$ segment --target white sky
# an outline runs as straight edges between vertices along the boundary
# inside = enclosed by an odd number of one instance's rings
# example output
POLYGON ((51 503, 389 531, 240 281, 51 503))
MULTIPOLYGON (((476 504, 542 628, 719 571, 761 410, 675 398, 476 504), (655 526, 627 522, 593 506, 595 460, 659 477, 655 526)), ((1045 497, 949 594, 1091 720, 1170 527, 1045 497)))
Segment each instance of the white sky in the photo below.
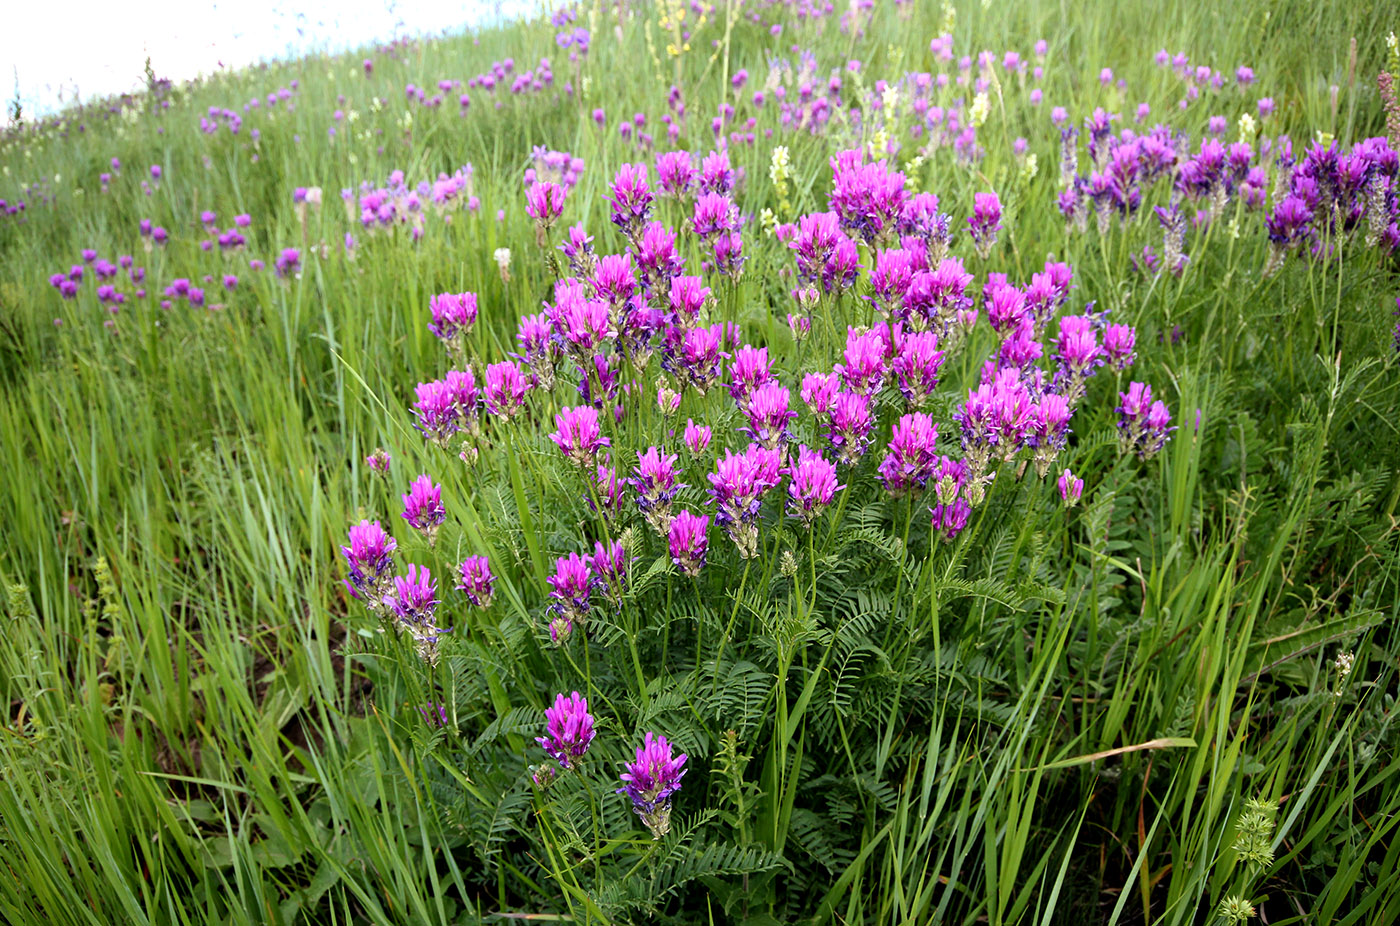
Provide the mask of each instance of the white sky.
POLYGON ((144 63, 149 54, 156 75, 178 81, 216 70, 219 66, 238 67, 263 59, 319 48, 342 49, 401 35, 452 31, 539 9, 541 0, 336 0, 319 4, 305 0, 211 0, 181 3, 174 0, 139 0, 129 3, 100 3, 96 0, 14 0, 3 15, 5 38, 0 44, 0 93, 6 115, 15 93, 17 71, 20 98, 27 115, 48 114, 79 92, 84 99, 136 89, 144 83, 144 63))

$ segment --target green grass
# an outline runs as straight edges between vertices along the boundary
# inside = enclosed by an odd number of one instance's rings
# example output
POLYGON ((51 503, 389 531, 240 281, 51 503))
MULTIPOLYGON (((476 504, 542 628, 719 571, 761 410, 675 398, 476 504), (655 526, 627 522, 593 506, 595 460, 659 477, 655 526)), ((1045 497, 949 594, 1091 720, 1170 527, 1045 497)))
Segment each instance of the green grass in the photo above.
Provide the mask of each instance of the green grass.
MULTIPOLYGON (((1139 100, 1195 141, 1215 113, 1235 121, 1265 94, 1279 104, 1262 134, 1355 141, 1385 131, 1375 80, 1394 19, 1386 4, 993 4, 956 10, 956 54, 1049 46, 1039 108, 1006 76, 978 136, 986 158, 969 166, 945 146, 911 167, 912 140, 895 159, 915 189, 934 191, 961 229, 976 191, 996 190, 1007 207, 1001 242, 982 262, 961 233, 954 248, 981 283, 992 270, 1024 282, 1051 254, 1075 267, 1071 312, 1090 300, 1137 329, 1137 366, 1093 379, 1062 461, 1086 480, 1083 505, 1064 511, 1051 481, 1005 471, 955 543, 929 536, 926 498, 890 500, 872 480, 898 403, 884 403, 874 449, 811 532, 765 508, 758 558, 742 562, 718 529, 700 578, 683 577, 639 516, 629 514, 633 580, 621 610, 598 608, 567 649, 550 646, 544 610, 552 559, 610 535, 585 502, 586 485, 546 438, 557 408, 578 402, 571 382, 530 398, 527 419, 497 427, 472 468, 412 429, 413 386, 449 368, 426 323, 433 293, 476 291, 482 314, 467 347, 477 371, 513 351, 517 320, 552 295, 520 184, 534 144, 572 152, 587 162, 562 224, 584 223, 603 254, 622 250, 604 198, 619 164, 653 159, 618 136, 616 121, 642 111, 663 152, 667 88, 680 86, 688 114, 681 146, 703 154, 721 101, 756 119, 757 144, 734 146, 748 266, 737 286, 708 273, 715 320, 737 319, 748 341, 769 346, 785 381, 839 361, 841 326, 871 319, 855 295, 825 306, 802 346, 787 334, 791 256, 756 220, 780 201, 768 172, 773 145, 789 147, 793 214, 825 210, 832 155, 856 138, 846 128, 794 133, 747 100, 795 45, 816 53, 818 81, 856 57, 845 91, 939 66, 927 49, 946 13, 919 0, 897 9, 882 1, 862 35, 787 17, 784 31, 714 11, 679 58, 668 59, 655 6, 597 16, 589 58, 576 73, 544 21, 347 56, 272 64, 175 90, 168 108, 137 98, 116 116, 95 107, 0 139, 0 198, 29 200, 23 222, 0 216, 0 572, 7 585, 0 682, 10 712, 0 738, 0 913, 17 923, 462 923, 511 921, 786 923, 1207 923, 1231 894, 1250 899, 1270 923, 1381 923, 1400 919, 1396 704, 1400 601, 1400 366, 1392 337, 1397 264, 1351 236, 1318 261, 1296 258, 1266 279, 1263 216, 1231 201, 1229 218, 1190 235, 1184 275, 1137 276, 1129 258, 1162 237, 1149 208, 1169 200, 1159 183, 1132 224, 1071 234, 1055 207, 1060 141, 1048 111, 1062 104, 1077 125, 1099 105, 1130 117, 1139 100), (432 669, 344 592, 342 545, 351 522, 394 522, 401 556, 434 569, 452 631, 432 669), (402 169, 413 183, 470 162, 481 212, 428 220, 422 241, 353 229, 336 193, 402 169), (643 731, 666 732, 690 757, 670 836, 654 844, 613 789, 643 731), (587 695, 600 729, 584 770, 540 792, 529 781, 545 705, 574 688, 587 695), (501 102, 474 88, 468 115, 405 103, 403 84, 471 77, 508 55, 520 70, 549 55, 555 89, 501 102), (97 304, 91 278, 70 302, 47 284, 85 249, 137 256, 151 295, 112 315, 97 304), (1181 427, 1154 461, 1118 455, 1112 406, 1129 379, 1151 382, 1181 427), (1176 110, 1182 85, 1151 59, 1162 46, 1229 73, 1249 63, 1259 83, 1176 110), (433 550, 399 523, 399 495, 420 471, 441 482, 449 517, 433 550), (234 259, 199 251, 198 212, 251 213, 248 251, 234 259), (474 611, 450 587, 455 562, 486 553, 498 578, 493 607, 474 611), (240 134, 197 130, 209 106, 236 109, 297 79, 294 107, 249 110, 240 134), (1267 863, 1236 848, 1250 800, 1274 804, 1267 863), (203 277, 214 311, 156 305, 170 279, 203 277), (291 282, 246 267, 300 246, 304 271, 291 282), (141 217, 171 229, 169 246, 142 253, 141 217), (291 191, 315 184, 326 194, 302 226, 291 191), (362 462, 378 445, 395 457, 387 481, 362 462), (448 706, 446 728, 426 726, 418 709, 430 700, 448 706), (1010 150, 1019 136, 1039 160, 1032 178, 1010 150), (114 155, 124 167, 104 194, 97 179, 114 155), (138 187, 150 163, 165 171, 149 198, 138 187), (1101 67, 1128 81, 1127 91, 1099 86, 1101 67), (513 250, 508 284, 491 254, 513 250), (339 243, 352 227, 360 245, 348 261, 339 243), (751 75, 741 94, 725 88, 741 67, 751 75), (20 191, 42 181, 53 202, 20 191)), ((660 442, 689 416, 715 426, 715 446, 740 447, 743 419, 723 389, 688 393, 668 425, 653 404, 660 361, 653 357, 628 415, 609 432, 619 453, 660 442)), ((953 413, 995 340, 985 324, 949 363, 931 407, 945 452, 957 455, 953 413)), ((670 438, 685 464, 683 506, 703 511, 712 456, 696 463, 670 438)), ((804 409, 798 434, 819 440, 804 409)))

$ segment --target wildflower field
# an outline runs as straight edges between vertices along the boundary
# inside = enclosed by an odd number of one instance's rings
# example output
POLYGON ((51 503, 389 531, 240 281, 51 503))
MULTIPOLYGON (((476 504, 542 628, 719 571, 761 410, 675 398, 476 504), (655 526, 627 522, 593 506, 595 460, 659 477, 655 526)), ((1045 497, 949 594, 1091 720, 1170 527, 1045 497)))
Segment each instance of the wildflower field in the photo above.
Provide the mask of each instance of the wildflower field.
POLYGON ((1400 632, 1400 14, 1387 2, 1045 3, 589 0, 488 30, 281 62, 177 85, 150 73, 147 91, 14 123, 0 135, 0 673, 0 920, 23 924, 655 923, 778 924, 1386 924, 1400 920, 1400 796, 1396 703, 1400 632))

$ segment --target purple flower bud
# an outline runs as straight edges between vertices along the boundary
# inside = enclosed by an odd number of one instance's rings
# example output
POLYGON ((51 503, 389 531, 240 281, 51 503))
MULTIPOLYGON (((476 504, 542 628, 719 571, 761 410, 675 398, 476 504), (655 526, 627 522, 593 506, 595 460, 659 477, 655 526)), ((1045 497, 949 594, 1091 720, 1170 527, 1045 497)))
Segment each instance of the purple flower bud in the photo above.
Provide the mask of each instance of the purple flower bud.
POLYGON ((1068 508, 1076 506, 1082 495, 1084 484, 1083 480, 1074 476, 1070 469, 1066 468, 1058 479, 1057 484, 1064 506, 1068 508))
POLYGON ((709 426, 696 425, 692 419, 688 419, 684 434, 684 442, 694 456, 698 456, 708 448, 711 440, 712 431, 709 426))

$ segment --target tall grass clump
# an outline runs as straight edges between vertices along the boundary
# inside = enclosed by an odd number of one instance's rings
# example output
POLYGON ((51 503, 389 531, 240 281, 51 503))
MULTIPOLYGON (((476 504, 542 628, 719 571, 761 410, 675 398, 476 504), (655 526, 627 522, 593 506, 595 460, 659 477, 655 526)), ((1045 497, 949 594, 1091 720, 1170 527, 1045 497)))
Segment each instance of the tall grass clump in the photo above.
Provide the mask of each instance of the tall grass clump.
POLYGON ((0 680, 10 710, 0 743, 0 910, 14 923, 1059 923, 1384 923, 1400 919, 1396 701, 1400 474, 1400 55, 1385 4, 1168 4, 658 3, 575 4, 491 30, 277 63, 91 104, 6 130, 0 142, 0 577, 4 582, 0 680))

